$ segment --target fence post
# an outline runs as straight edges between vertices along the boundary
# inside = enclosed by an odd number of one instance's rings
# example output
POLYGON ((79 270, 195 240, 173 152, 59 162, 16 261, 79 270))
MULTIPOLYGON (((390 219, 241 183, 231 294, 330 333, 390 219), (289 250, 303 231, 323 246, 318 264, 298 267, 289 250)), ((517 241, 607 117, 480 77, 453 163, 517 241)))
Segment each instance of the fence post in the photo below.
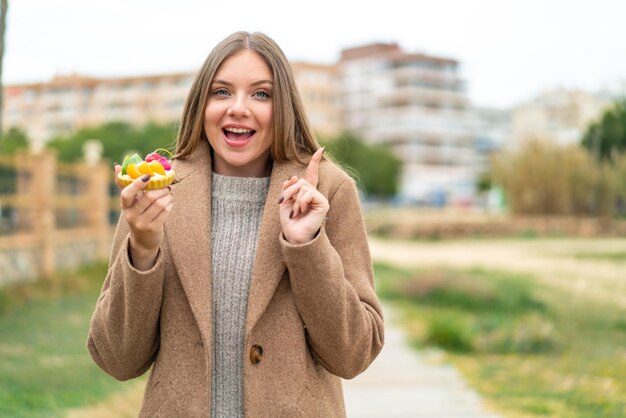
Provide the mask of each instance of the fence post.
POLYGON ((87 212, 88 223, 97 241, 97 253, 96 255, 99 260, 106 260, 108 256, 110 246, 109 227, 108 217, 109 213, 109 201, 108 188, 110 179, 112 176, 112 170, 101 160, 102 144, 97 140, 90 140, 85 143, 83 150, 85 161, 85 172, 90 174, 86 176, 86 194, 89 196, 90 208, 87 212))
POLYGON ((26 197, 28 204, 26 208, 24 204, 18 204, 15 208, 14 228, 18 231, 28 231, 32 229, 33 222, 32 203, 32 197, 35 195, 32 192, 32 170, 30 166, 30 155, 29 151, 18 151, 15 156, 15 178, 16 186, 15 193, 19 198, 26 197))
POLYGON ((24 154, 26 166, 30 172, 31 180, 32 217, 33 229, 39 248, 41 258, 38 270, 41 276, 45 278, 51 277, 55 270, 55 225, 54 200, 56 185, 56 156, 52 151, 43 150, 38 153, 32 153, 24 154))

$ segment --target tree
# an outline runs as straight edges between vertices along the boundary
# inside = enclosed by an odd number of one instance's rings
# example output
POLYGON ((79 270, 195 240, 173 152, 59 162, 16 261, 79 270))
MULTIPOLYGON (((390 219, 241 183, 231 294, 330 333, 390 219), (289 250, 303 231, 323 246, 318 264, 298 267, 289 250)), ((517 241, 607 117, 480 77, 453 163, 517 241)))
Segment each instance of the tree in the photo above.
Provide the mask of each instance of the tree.
POLYGON ((582 145, 590 151, 598 160, 613 161, 617 154, 623 154, 626 150, 626 98, 616 102, 614 106, 603 114, 600 120, 591 124, 584 135, 582 141, 582 145))
POLYGON ((349 174, 363 187, 368 196, 380 198, 394 196, 397 192, 401 167, 401 163, 393 154, 390 149, 382 145, 368 145, 352 133, 345 133, 322 143, 324 144, 329 155, 337 162, 344 167, 349 174))
POLYGON ((6 17, 8 9, 8 0, 0 0, 0 138, 2 138, 3 126, 2 122, 4 94, 3 93, 4 89, 2 80, 3 70, 4 44, 5 46, 6 21, 6 17))
POLYGON ((68 137, 55 138, 48 142, 47 146, 57 151, 58 158, 63 161, 75 161, 83 158, 83 145, 87 140, 96 139, 103 144, 103 158, 113 162, 122 163, 124 156, 130 152, 137 152, 144 156, 158 148, 172 148, 173 141, 176 135, 175 124, 159 125, 150 123, 140 128, 135 127, 125 122, 111 122, 100 126, 82 129, 68 137))
POLYGON ((13 127, 5 134, 0 142, 0 155, 7 155, 14 154, 17 150, 24 149, 28 148, 28 144, 29 142, 24 132, 17 128, 13 127))

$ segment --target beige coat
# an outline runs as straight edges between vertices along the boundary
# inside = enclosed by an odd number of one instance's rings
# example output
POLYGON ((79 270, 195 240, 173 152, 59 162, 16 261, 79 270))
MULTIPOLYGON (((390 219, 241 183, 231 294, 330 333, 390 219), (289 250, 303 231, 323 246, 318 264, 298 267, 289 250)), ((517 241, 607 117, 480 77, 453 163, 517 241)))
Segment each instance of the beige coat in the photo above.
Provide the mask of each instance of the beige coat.
MULTIPOLYGON (((323 162, 320 167, 318 188, 330 201, 330 209, 321 231, 312 242, 294 247, 282 239, 278 213, 278 200, 283 182, 293 175, 304 176, 305 167, 293 162, 274 164, 260 229, 249 294, 244 347, 244 404, 247 417, 343 417, 345 413, 340 377, 350 379, 365 370, 382 349, 384 337, 381 307, 374 291, 370 254, 354 181, 331 163, 323 162)), ((140 417, 208 417, 210 413, 212 344, 211 261, 211 163, 207 145, 201 144, 189 159, 176 162, 177 179, 172 187, 175 205, 165 225, 165 237, 155 267, 141 273, 132 267, 128 258, 128 227, 122 218, 115 234, 108 273, 93 315, 87 344, 94 361, 106 372, 121 381, 137 377, 151 368, 140 417)))

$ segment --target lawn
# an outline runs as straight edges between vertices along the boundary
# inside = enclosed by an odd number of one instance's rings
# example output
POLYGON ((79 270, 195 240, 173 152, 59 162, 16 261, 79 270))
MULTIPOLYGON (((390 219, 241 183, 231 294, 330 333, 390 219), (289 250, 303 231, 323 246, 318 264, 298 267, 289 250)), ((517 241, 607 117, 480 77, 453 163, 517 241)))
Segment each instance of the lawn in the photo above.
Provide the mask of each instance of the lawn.
POLYGON ((481 269, 404 269, 376 263, 377 287, 381 297, 401 309, 405 326, 416 349, 432 346, 445 350, 447 359, 457 366, 471 385, 505 417, 625 417, 626 410, 626 312, 609 304, 602 304, 572 297, 544 284, 529 275, 481 269))
POLYGON ((71 274, 59 274, 51 280, 0 289, 0 416, 16 418, 45 417, 64 417, 68 409, 92 404, 128 387, 102 372, 92 361, 86 349, 86 343, 89 322, 106 270, 106 265, 94 265, 71 274))

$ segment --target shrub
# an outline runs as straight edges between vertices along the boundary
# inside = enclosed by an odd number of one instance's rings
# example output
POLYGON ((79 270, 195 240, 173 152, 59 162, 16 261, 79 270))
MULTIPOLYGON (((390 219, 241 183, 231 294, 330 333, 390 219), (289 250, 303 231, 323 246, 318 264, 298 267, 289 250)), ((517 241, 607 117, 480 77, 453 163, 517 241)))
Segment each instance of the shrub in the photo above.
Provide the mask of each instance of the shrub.
POLYGON ((410 299, 418 303, 477 312, 497 311, 516 312, 524 312, 533 310, 542 311, 545 307, 543 303, 533 296, 531 283, 522 277, 497 273, 489 273, 478 270, 466 273, 443 271, 425 272, 396 284, 393 288, 387 290, 390 295, 410 299))
POLYGON ((503 323, 489 331, 482 332, 476 340, 476 347, 478 351, 492 353, 524 353, 529 354, 536 353, 549 352, 556 348, 556 341, 555 330, 552 322, 546 318, 536 313, 531 313, 533 314, 521 316, 507 323, 503 323))
POLYGON ((473 351, 474 347, 472 329, 470 323, 461 315, 456 315, 453 313, 441 313, 432 317, 428 324, 426 338, 426 343, 435 345, 448 350, 458 352, 468 352, 473 351))
POLYGON ((595 161, 589 152, 577 145, 563 147, 548 141, 534 140, 526 142, 521 148, 499 154, 495 157, 492 167, 494 182, 503 188, 512 213, 523 215, 581 215, 612 216, 617 195, 618 188, 616 180, 618 172, 614 167, 595 161))

